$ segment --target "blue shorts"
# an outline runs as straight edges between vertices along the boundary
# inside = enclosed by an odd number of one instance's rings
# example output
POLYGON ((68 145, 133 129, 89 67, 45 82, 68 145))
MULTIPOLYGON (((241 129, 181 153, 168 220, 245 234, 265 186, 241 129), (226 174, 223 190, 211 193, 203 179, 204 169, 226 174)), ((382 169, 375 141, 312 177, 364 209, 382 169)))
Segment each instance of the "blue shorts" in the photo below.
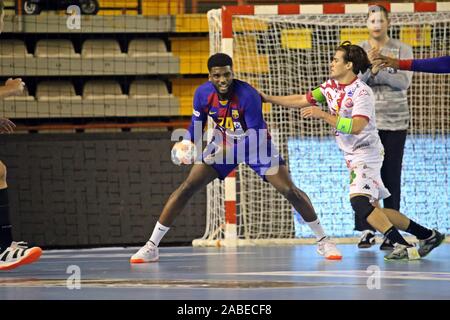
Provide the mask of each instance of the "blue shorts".
POLYGON ((279 153, 275 145, 271 142, 268 147, 265 154, 261 156, 260 152, 256 152, 249 154, 245 154, 245 161, 239 161, 238 162, 236 158, 232 163, 228 163, 224 160, 223 163, 217 163, 209 164, 218 174, 218 178, 223 181, 228 175, 234 169, 241 163, 245 163, 254 171, 265 181, 267 181, 266 177, 266 173, 268 169, 282 165, 285 165, 286 163, 279 153))

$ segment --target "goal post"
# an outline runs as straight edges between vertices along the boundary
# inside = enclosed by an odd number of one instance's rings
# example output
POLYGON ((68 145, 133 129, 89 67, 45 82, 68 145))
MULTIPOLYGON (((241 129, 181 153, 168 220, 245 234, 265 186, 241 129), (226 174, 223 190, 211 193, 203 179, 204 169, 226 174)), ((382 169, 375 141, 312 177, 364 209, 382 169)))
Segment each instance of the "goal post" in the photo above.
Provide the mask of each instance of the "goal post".
MULTIPOLYGON (((235 78, 248 82, 260 90, 272 95, 281 95, 305 93, 327 79, 329 61, 339 43, 348 40, 356 44, 368 38, 366 23, 369 4, 334 4, 301 5, 296 4, 228 6, 208 12, 210 43, 210 53, 224 52, 233 57, 235 78)), ((402 180, 402 211, 413 219, 446 232, 450 232, 450 218, 448 212, 450 205, 450 106, 450 76, 415 73, 408 94, 411 116, 403 163, 402 180)), ((341 154, 334 142, 329 126, 319 121, 302 119, 298 110, 282 108, 276 105, 263 104, 263 112, 276 145, 287 162, 295 184, 309 195, 327 234, 339 238, 344 243, 358 234, 353 231, 353 213, 348 200, 348 174, 341 154)), ((216 180, 207 186, 207 216, 205 235, 193 241, 193 246, 224 246, 268 244, 290 244, 310 242, 313 235, 299 216, 285 199, 247 167, 241 164, 227 182, 216 180)), ((415 58, 433 57, 450 54, 450 2, 426 3, 399 3, 377 2, 388 9, 391 19, 390 36, 412 46, 415 58)))

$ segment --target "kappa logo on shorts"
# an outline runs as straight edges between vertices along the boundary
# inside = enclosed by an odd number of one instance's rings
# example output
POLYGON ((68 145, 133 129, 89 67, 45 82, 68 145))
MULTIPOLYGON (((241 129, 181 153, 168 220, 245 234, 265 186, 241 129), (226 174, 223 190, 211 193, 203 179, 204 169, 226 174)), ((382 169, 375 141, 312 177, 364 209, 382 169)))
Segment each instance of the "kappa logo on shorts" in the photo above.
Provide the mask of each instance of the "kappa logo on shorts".
POLYGON ((371 189, 369 185, 367 184, 362 188, 365 190, 370 190, 371 189))

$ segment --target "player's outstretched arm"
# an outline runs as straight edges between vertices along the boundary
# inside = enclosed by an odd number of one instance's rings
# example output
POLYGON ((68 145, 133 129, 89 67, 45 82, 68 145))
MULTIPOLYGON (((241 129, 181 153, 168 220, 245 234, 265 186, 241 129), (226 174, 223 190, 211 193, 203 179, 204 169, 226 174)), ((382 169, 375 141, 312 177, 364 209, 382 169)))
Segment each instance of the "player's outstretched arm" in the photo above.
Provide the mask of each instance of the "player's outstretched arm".
POLYGON ((445 56, 433 58, 423 59, 405 59, 399 60, 380 55, 378 59, 379 59, 384 67, 390 67, 395 69, 413 71, 419 72, 436 73, 450 73, 450 56, 445 56))
POLYGON ((306 97, 306 95, 300 95, 278 96, 273 96, 267 95, 261 92, 260 92, 263 102, 267 102, 287 107, 296 108, 301 108, 309 106, 311 106, 311 103, 309 103, 306 97))
POLYGON ((399 63, 399 69, 404 70, 409 70, 419 72, 436 73, 440 74, 445 73, 450 73, 450 56, 444 56, 440 57, 424 59, 400 60, 399 63))

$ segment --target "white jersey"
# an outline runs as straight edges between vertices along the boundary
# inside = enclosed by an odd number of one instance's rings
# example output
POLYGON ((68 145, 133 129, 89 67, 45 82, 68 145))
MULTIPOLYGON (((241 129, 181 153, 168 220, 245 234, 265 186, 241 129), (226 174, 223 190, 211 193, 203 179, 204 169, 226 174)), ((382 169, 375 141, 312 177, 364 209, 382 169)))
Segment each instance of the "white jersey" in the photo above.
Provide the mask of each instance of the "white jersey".
POLYGON ((338 84, 337 81, 330 79, 308 94, 307 97, 309 102, 315 105, 322 105, 327 104, 331 115, 338 115, 343 118, 365 117, 369 121, 367 126, 358 134, 346 134, 333 129, 338 146, 344 153, 345 160, 349 163, 355 163, 359 161, 368 162, 376 162, 383 161, 384 151, 383 146, 380 140, 376 126, 374 94, 369 86, 356 77, 353 82, 347 85, 338 84))

